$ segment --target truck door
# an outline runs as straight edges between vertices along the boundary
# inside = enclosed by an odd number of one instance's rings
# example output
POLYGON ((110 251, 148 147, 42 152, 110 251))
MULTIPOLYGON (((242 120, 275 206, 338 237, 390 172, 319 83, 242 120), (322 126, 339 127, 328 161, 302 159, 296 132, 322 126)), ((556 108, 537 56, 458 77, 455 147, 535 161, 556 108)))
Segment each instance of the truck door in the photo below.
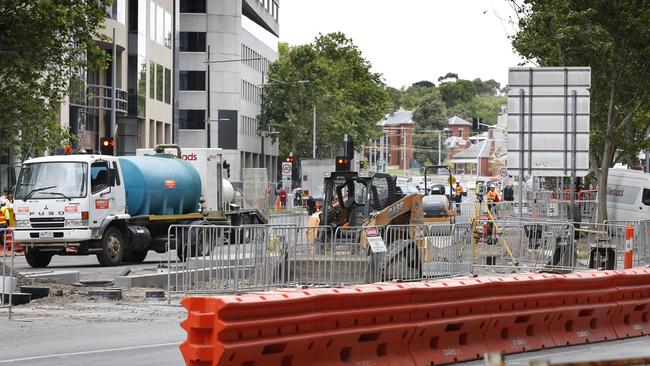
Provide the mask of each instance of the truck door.
POLYGON ((115 199, 115 177, 109 161, 99 160, 91 163, 90 182, 91 191, 89 208, 90 214, 89 220, 92 227, 100 227, 105 217, 117 213, 117 209, 115 199))

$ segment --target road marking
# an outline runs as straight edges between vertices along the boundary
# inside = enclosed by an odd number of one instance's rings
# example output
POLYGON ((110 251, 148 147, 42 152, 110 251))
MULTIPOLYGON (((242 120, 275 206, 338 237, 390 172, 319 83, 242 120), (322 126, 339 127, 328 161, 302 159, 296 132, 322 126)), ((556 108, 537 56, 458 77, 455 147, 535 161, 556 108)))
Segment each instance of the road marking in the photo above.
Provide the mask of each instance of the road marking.
POLYGON ((0 364, 7 363, 19 362, 35 360, 53 358, 57 358, 93 354, 104 353, 130 350, 152 348, 164 347, 171 346, 177 346, 181 343, 177 342, 171 343, 165 343, 149 345, 105 349, 96 350, 79 352, 55 354, 39 356, 21 358, 5 360, 0 360, 0 364))

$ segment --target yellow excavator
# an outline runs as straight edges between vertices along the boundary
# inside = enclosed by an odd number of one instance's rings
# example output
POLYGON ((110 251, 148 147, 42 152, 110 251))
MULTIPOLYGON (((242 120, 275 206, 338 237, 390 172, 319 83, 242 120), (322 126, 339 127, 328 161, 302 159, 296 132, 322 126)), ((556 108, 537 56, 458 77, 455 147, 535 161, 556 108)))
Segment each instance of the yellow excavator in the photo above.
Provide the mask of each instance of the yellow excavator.
POLYGON ((321 210, 309 216, 308 227, 325 227, 329 230, 313 230, 308 236, 309 241, 316 246, 319 252, 325 251, 332 242, 340 243, 348 239, 352 244, 357 243, 376 259, 371 261, 373 267, 370 271, 379 274, 379 280, 398 279, 416 279, 421 277, 422 271, 421 256, 422 246, 424 241, 421 234, 417 232, 423 223, 423 212, 422 195, 415 193, 399 197, 396 193, 396 178, 388 173, 357 172, 340 168, 338 163, 343 160, 337 156, 337 171, 325 175, 324 183, 324 198, 321 210), (378 251, 371 244, 380 238, 385 248, 378 251), (334 235, 336 240, 332 241, 327 235, 334 235))

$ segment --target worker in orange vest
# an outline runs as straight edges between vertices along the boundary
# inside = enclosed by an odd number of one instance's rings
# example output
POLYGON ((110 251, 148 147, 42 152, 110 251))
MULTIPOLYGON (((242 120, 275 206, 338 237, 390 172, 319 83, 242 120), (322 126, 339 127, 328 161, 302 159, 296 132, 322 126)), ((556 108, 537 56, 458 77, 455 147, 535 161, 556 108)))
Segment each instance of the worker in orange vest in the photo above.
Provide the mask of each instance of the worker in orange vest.
POLYGON ((486 199, 487 199, 488 209, 491 213, 493 213, 494 205, 495 202, 499 202, 499 198, 494 186, 491 186, 488 191, 486 199))
POLYGON ((460 215, 461 213, 461 209, 462 197, 463 189, 459 182, 456 182, 456 185, 454 189, 454 200, 456 203, 456 213, 460 215))

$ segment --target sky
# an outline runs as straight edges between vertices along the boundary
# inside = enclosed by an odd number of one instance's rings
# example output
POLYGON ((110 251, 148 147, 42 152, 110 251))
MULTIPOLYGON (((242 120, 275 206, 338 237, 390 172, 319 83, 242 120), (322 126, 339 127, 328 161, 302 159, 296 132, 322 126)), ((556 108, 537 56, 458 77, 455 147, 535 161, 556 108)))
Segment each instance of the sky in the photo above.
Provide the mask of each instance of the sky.
POLYGON ((438 77, 450 72, 457 73, 462 79, 495 79, 504 86, 507 82, 507 69, 522 61, 512 50, 508 36, 515 33, 514 27, 507 23, 508 16, 515 14, 505 0, 280 0, 280 41, 295 44, 309 43, 320 33, 343 31, 359 47, 363 55, 373 66, 372 71, 383 74, 386 84, 399 88, 421 80, 428 80, 437 84, 438 77))

